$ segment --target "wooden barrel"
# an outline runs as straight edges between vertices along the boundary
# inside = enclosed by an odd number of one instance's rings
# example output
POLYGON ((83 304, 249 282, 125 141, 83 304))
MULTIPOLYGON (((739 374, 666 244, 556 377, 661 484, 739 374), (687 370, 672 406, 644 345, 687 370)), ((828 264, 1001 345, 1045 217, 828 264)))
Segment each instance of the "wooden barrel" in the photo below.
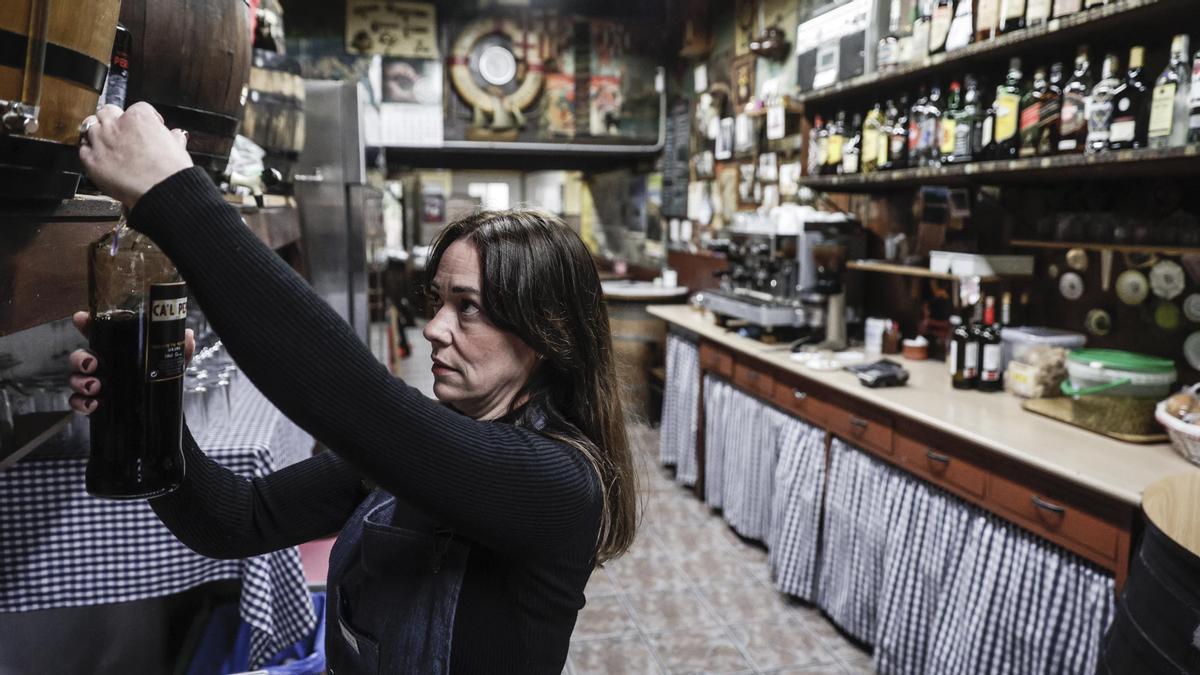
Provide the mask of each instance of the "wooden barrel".
POLYGON ((224 171, 242 116, 250 65, 251 39, 247 0, 123 0, 119 19, 131 32, 130 65, 127 106, 142 100, 152 104, 170 127, 189 131, 188 148, 195 163, 218 176, 224 171))
POLYGON ((295 162, 304 146, 305 132, 304 100, 305 90, 300 64, 296 59, 270 51, 255 49, 250 73, 249 88, 241 133, 265 150, 264 164, 266 168, 279 170, 282 180, 279 185, 269 186, 268 191, 279 194, 291 194, 295 162))
POLYGON ((663 363, 665 356, 666 325, 663 320, 649 314, 646 308, 652 304, 661 304, 681 301, 686 297, 687 288, 665 289, 646 283, 603 282, 618 378, 622 386, 623 401, 626 411, 640 417, 648 417, 651 394, 649 369, 663 363))
POLYGON ((1146 523, 1144 535, 1131 564, 1129 575, 1117 604, 1116 615, 1103 643, 1099 672, 1112 674, 1139 673, 1200 673, 1200 516, 1200 471, 1162 479, 1147 488, 1143 496, 1143 512, 1146 523))
MULTIPOLYGON (((44 66, 38 71, 25 62, 31 12, 47 0, 1 0, 0 5, 0 101, 20 102, 27 71, 40 78, 41 92, 36 128, 0 130, 0 199, 64 199, 72 197, 81 175, 77 152, 80 125, 83 119, 94 112, 105 78, 112 51, 120 0, 58 0, 49 3, 44 66)), ((8 105, 0 102, 0 113, 8 105)))

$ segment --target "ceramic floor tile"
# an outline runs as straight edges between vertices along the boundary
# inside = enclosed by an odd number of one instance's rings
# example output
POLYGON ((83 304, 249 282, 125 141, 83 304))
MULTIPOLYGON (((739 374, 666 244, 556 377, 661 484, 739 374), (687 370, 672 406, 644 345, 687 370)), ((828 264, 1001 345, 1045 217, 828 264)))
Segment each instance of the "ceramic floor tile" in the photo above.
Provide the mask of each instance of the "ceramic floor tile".
POLYGON ((717 625, 717 621, 692 589, 642 593, 630 593, 625 597, 639 628, 646 633, 666 632, 717 625))
POLYGON ((793 611, 798 620, 813 634, 824 642, 832 646, 835 650, 841 646, 845 646, 850 648, 859 649, 847 636, 843 634, 835 624, 815 607, 801 602, 797 602, 793 611))
POLYGON ((793 605, 786 597, 763 585, 753 581, 744 580, 735 582, 722 582, 698 587, 698 591, 709 607, 721 622, 727 624, 744 624, 787 621, 791 614, 793 605))
POLYGON ((661 547, 655 534, 650 528, 641 528, 637 533, 634 541, 631 547, 621 556, 620 560, 641 559, 665 555, 665 551, 661 547))
POLYGON ((818 665, 839 665, 838 659, 814 636, 798 623, 781 622, 731 626, 730 633, 758 669, 767 670, 785 667, 806 667, 818 665))
POLYGON ((616 581, 623 591, 629 593, 682 589, 688 586, 687 579, 678 568, 673 557, 669 555, 659 555, 642 558, 619 558, 610 563, 608 571, 613 574, 616 581))
POLYGON ((636 627, 618 595, 610 595, 588 599, 584 608, 580 611, 572 637, 573 640, 586 640, 607 637, 623 637, 636 634, 636 627))
POLYGON ((654 656, 638 634, 622 638, 586 641, 573 643, 571 647, 569 661, 573 675, 657 675, 663 673, 654 656))
POLYGON ((649 636, 649 641, 661 661, 671 674, 694 673, 716 674, 721 673, 739 673, 751 670, 751 666, 723 629, 716 627, 664 633, 649 636))
POLYGON ((680 568, 690 579, 695 585, 705 585, 722 582, 740 581, 746 579, 747 573, 742 563, 726 552, 715 551, 704 549, 700 549, 677 558, 677 563, 680 568))
POLYGON ((816 666, 801 668, 785 668, 768 671, 761 671, 766 675, 847 675, 847 671, 844 667, 836 665, 820 665, 816 666))
POLYGON ((856 650, 853 654, 839 653, 839 657, 843 666, 843 671, 851 675, 869 675, 875 672, 873 665, 873 660, 871 655, 861 650, 856 650))

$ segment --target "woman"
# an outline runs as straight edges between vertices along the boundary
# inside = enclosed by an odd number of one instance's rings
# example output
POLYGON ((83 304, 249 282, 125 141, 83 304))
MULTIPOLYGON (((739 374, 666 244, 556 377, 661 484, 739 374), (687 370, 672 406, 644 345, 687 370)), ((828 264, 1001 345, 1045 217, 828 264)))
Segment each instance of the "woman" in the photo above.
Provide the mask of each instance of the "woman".
MULTIPOLYGON (((450 225, 434 244, 428 267, 435 315, 423 331, 433 350, 436 403, 387 373, 341 319, 281 259, 254 237, 184 150, 186 134, 168 130, 150 105, 138 103, 125 112, 107 106, 86 122, 81 158, 92 180, 127 206, 131 226, 147 234, 172 258, 240 368, 277 407, 332 450, 260 479, 245 480, 209 460, 185 431, 187 478, 176 492, 150 501, 157 514, 186 545, 207 556, 240 559, 340 532, 330 560, 327 648, 331 672, 560 673, 588 577, 594 566, 621 554, 632 542, 635 526, 634 476, 617 389, 608 324, 595 267, 578 237, 555 218, 534 212, 480 213, 450 225)), ((74 406, 83 413, 95 411, 101 390, 95 356, 84 350, 72 354, 74 406)))

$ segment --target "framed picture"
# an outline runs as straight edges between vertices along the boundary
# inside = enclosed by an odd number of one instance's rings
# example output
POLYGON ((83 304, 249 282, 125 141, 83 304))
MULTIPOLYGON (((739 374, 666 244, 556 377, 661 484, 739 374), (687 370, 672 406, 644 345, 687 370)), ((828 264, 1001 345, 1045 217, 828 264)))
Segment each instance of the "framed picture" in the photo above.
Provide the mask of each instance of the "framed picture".
POLYGON ((741 111, 747 103, 753 100, 755 93, 754 85, 756 56, 749 54, 733 59, 732 78, 733 102, 736 110, 741 111))

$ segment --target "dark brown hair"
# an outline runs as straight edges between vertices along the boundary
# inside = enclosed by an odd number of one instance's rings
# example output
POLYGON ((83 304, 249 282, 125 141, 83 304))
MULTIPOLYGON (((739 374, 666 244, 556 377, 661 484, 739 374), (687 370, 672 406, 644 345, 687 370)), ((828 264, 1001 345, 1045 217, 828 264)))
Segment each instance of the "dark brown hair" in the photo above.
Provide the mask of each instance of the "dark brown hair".
POLYGON ((513 404, 517 424, 537 429, 536 415, 546 415, 543 433, 576 447, 595 469, 603 497, 603 510, 597 544, 598 564, 618 556, 632 545, 636 529, 636 479, 615 367, 608 316, 595 263, 579 236, 555 216, 540 211, 538 210, 481 211, 452 223, 441 232, 432 247, 426 271, 432 279, 448 246, 461 239, 474 243, 480 256, 482 309, 491 322, 500 329, 515 334, 543 358, 513 404), (518 412, 517 404, 527 402, 518 412))

